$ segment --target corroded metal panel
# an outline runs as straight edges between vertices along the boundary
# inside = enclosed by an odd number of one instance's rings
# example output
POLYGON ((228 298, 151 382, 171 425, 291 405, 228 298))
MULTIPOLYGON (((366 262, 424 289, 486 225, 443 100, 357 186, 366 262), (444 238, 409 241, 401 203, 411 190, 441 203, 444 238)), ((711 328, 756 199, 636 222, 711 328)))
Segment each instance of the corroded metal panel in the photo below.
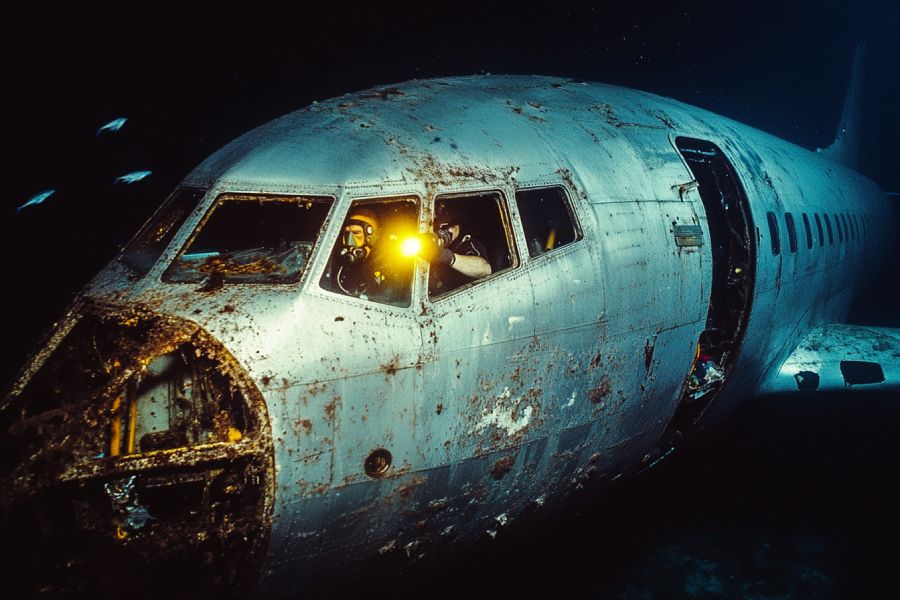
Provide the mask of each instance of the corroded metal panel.
POLYGON ((426 459, 429 464, 453 462, 481 455, 489 451, 520 445, 538 434, 544 417, 540 388, 535 389, 535 375, 523 375, 514 358, 533 349, 535 337, 535 305, 531 287, 524 270, 508 278, 502 286, 481 285, 461 290, 437 301, 426 313, 422 324, 429 361, 423 366, 424 378, 423 410, 417 429, 422 432, 426 459))
POLYGON ((537 374, 540 378, 548 420, 547 427, 552 431, 562 431, 596 420, 598 407, 609 392, 611 374, 603 367, 604 357, 610 353, 607 314, 607 289, 603 282, 604 270, 600 264, 604 257, 597 248, 583 242, 567 249, 563 249, 534 261, 530 274, 536 304, 540 309, 535 348, 523 348, 523 352, 512 358, 520 368, 537 374))
POLYGON ((702 283, 701 256, 709 251, 692 247, 677 248, 672 229, 679 224, 696 225, 698 221, 692 205, 686 202, 623 202, 592 206, 599 230, 598 238, 605 258, 603 265, 607 270, 610 322, 616 331, 639 330, 649 327, 667 328, 700 319, 707 301, 702 283))

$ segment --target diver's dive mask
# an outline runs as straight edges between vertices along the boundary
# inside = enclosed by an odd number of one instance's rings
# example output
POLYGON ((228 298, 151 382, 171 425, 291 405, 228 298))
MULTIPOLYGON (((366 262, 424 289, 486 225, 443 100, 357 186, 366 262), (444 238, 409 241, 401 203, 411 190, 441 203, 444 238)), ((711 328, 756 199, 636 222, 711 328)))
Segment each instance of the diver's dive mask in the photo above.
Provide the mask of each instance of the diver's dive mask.
POLYGON ((342 235, 342 242, 341 259, 350 264, 364 259, 369 255, 375 232, 374 225, 368 219, 364 219, 351 217, 346 223, 345 228, 351 226, 356 226, 360 227, 362 231, 357 233, 345 230, 342 235))

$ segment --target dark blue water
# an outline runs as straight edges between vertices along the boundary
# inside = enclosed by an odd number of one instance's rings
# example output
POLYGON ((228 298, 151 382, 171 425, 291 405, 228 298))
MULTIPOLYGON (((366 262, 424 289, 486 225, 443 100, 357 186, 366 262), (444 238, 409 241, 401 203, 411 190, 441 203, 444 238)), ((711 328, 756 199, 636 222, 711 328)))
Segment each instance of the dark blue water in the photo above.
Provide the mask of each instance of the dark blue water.
MULTIPOLYGON (((625 7, 556 2, 538 8, 466 8, 455 3, 390 9, 373 6, 280 10, 183 8, 169 11, 149 6, 137 17, 80 6, 64 9, 23 7, 2 26, 2 204, 0 227, 4 294, 0 296, 1 380, 7 382, 74 295, 133 234, 178 182, 209 154, 247 130, 311 102, 370 87, 416 78, 493 73, 560 75, 633 87, 710 109, 808 148, 827 146, 835 136, 856 41, 868 43, 861 170, 887 191, 900 192, 900 15, 898 2, 772 2, 742 8, 712 2, 630 3, 625 7), (137 170, 153 170, 153 176, 131 186, 111 185, 115 177, 137 170), (58 191, 41 205, 16 213, 12 208, 50 187, 58 191), (131 119, 119 132, 93 137, 98 126, 120 116, 131 119)), ((644 476, 597 499, 595 506, 528 533, 524 543, 500 540, 436 571, 393 573, 371 585, 385 592, 393 584, 411 594, 538 597, 562 594, 578 598, 875 598, 896 596, 900 493, 896 482, 898 410, 895 398, 847 394, 826 397, 764 399, 746 406, 718 430, 644 476)), ((853 322, 899 327, 897 250, 882 249, 889 259, 878 283, 852 311, 853 322)))

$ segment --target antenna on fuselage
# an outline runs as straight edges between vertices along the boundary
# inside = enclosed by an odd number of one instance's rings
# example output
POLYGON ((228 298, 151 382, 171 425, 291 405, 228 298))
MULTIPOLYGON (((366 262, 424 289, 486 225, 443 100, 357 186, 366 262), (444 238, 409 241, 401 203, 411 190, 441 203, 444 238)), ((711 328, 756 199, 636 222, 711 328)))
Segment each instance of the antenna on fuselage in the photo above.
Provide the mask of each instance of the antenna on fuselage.
POLYGON ((834 142, 826 148, 815 151, 838 163, 856 170, 858 163, 859 132, 861 105, 861 94, 862 68, 865 44, 861 43, 857 46, 850 80, 839 125, 834 142))

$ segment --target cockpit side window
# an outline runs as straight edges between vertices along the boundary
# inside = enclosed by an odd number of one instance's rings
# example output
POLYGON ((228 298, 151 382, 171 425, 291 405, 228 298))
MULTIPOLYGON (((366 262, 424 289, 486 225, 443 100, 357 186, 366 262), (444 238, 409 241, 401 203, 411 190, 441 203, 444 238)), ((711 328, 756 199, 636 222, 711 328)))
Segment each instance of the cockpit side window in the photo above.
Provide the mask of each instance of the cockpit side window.
POLYGON ((433 231, 439 240, 441 252, 430 258, 428 293, 430 298, 438 298, 454 290, 492 274, 508 269, 516 264, 509 227, 508 213, 500 193, 492 191, 475 193, 436 196, 433 231))
POLYGON ((333 201, 330 197, 295 197, 240 194, 222 194, 179 255, 165 271, 163 281, 170 283, 197 283, 205 280, 211 289, 222 283, 293 283, 300 280, 333 201))
POLYGON ((124 249, 117 259, 141 275, 146 275, 153 266, 205 194, 207 190, 194 188, 181 188, 175 192, 165 205, 124 249))
POLYGON ((516 199, 529 249, 529 255, 533 258, 563 247, 582 238, 576 227, 565 191, 560 187, 549 187, 547 188, 525 189, 516 191, 516 199))
POLYGON ((416 198, 407 197, 388 200, 360 200, 354 201, 343 223, 338 238, 335 242, 324 273, 319 285, 326 290, 374 302, 407 308, 411 304, 413 279, 416 262, 415 255, 405 256, 400 249, 401 243, 406 239, 418 237, 418 203, 416 198))

